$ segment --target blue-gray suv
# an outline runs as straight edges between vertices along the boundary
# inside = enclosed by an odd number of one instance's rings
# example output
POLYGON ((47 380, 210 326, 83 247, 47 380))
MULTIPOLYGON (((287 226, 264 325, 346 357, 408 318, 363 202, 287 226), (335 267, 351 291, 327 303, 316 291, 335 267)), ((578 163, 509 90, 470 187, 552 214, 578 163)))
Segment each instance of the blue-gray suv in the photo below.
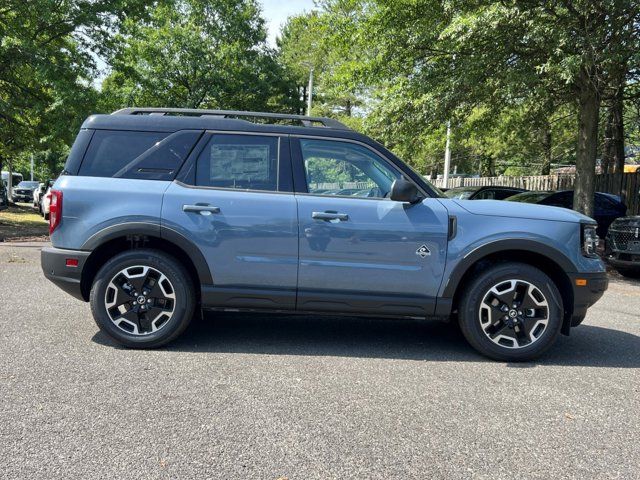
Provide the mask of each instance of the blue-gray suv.
POLYGON ((82 126, 62 173, 51 192, 50 231, 53 247, 42 250, 42 267, 46 276, 71 295, 88 302, 101 331, 128 347, 154 348, 176 339, 199 309, 214 310, 340 314, 442 319, 458 322, 469 343, 485 356, 506 361, 530 360, 548 349, 559 335, 582 323, 588 308, 601 297, 608 284, 603 263, 596 254, 596 223, 586 216, 561 208, 489 200, 475 201, 448 199, 381 145, 332 119, 279 114, 205 110, 132 108, 89 117, 82 126))

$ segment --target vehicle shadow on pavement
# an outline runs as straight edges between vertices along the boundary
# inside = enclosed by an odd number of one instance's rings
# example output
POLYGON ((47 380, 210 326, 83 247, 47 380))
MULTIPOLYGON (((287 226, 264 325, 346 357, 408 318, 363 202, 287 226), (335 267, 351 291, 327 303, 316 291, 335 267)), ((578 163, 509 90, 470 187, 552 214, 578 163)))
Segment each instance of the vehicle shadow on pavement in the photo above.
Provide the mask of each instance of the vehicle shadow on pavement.
MULTIPOLYGON (((490 361, 475 352, 466 342, 459 329, 449 324, 433 321, 348 317, 292 315, 225 313, 207 313, 203 320, 194 320, 185 333, 164 350, 209 353, 235 353, 281 355, 339 356, 362 358, 383 358, 428 361, 490 361)), ((525 368, 540 365, 554 365, 635 368, 640 367, 640 337, 629 333, 591 325, 583 325, 573 330, 570 337, 561 336, 555 346, 540 359, 530 363, 508 364, 513 367, 525 368)), ((117 344, 99 331, 93 338, 93 342, 118 348, 117 344)))

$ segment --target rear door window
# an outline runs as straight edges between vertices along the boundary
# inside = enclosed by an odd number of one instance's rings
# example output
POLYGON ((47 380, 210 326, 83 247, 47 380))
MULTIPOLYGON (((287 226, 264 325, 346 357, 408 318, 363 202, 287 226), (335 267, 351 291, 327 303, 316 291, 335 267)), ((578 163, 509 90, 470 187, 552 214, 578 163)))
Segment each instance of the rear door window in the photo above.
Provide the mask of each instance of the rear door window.
POLYGON ((275 136, 245 135, 230 134, 214 134, 197 159, 196 170, 196 186, 264 191, 278 191, 279 165, 279 138, 275 136))

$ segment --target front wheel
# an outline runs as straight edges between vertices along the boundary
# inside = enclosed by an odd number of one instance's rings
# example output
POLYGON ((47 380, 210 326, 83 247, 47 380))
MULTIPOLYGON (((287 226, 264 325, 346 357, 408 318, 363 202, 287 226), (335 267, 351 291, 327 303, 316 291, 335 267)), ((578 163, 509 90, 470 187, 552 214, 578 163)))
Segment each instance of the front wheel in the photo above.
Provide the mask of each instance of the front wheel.
POLYGON ((640 279, 640 266, 636 268, 616 268, 619 274, 625 277, 635 279, 640 279))
POLYGON ((551 347, 558 337, 562 325, 563 313, 562 299, 557 288, 551 279, 543 272, 527 264, 508 262, 493 265, 480 273, 468 286, 459 303, 459 320, 461 329, 465 337, 474 348, 484 355, 493 359, 505 361, 526 361, 537 357, 551 347))
POLYGON ((107 262, 97 273, 90 294, 91 309, 95 320, 102 331, 123 345, 135 348, 155 348, 170 342, 179 336, 189 324, 194 313, 195 299, 193 282, 184 267, 174 258, 160 251, 148 249, 140 249, 120 253, 107 262))

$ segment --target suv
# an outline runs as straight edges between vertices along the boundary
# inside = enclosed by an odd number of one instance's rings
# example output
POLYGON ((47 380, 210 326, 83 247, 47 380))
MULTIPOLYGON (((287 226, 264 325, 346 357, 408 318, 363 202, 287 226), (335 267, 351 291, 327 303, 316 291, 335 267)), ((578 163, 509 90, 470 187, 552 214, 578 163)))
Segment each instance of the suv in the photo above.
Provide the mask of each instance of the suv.
POLYGON ((95 320, 102 331, 127 347, 154 348, 178 338, 198 309, 370 315, 394 318, 436 318, 457 321, 471 346, 490 358, 512 361, 531 359, 549 348, 560 334, 581 323, 589 307, 601 297, 608 284, 604 266, 596 254, 596 224, 592 219, 567 209, 496 201, 478 202, 443 198, 428 182, 379 144, 332 119, 276 114, 203 110, 135 108, 86 119, 51 194, 50 231, 53 247, 42 249, 42 267, 46 276, 68 293, 89 303, 95 320))
POLYGON ((640 278, 640 216, 631 216, 616 219, 611 225, 606 238, 605 257, 610 264, 623 276, 634 278, 640 278))

